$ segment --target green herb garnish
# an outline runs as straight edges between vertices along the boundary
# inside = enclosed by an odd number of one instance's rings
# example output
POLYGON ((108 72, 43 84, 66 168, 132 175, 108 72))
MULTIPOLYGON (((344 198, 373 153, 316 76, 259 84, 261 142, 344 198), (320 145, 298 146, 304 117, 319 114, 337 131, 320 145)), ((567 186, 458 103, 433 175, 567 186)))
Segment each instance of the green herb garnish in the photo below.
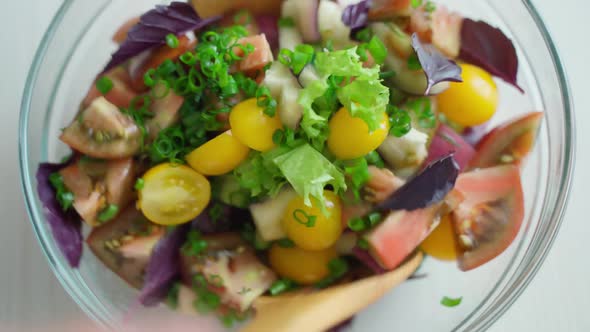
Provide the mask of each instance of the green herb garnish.
POLYGON ((348 272, 349 268, 349 264, 345 259, 341 258, 336 258, 331 260, 328 264, 328 268, 330 273, 327 277, 318 282, 315 286, 320 289, 328 287, 336 282, 348 272))
POLYGON ((68 190, 64 184, 62 175, 57 172, 49 175, 49 181, 52 186, 56 192, 56 198, 60 206, 62 207, 63 211, 69 210, 73 205, 75 199, 73 193, 68 190))
POLYGON ((103 223, 109 221, 115 217, 118 213, 119 212, 119 208, 116 204, 110 204, 98 214, 98 220, 103 223))
POLYGON ((277 240, 276 242, 280 247, 287 248, 291 248, 295 247, 295 243, 291 240, 287 238, 282 238, 284 239, 277 240))
POLYGON ((459 305, 462 301, 462 297, 456 298, 452 298, 445 296, 441 299, 440 303, 445 306, 448 307, 454 307, 459 305))
POLYGON ((108 77, 107 76, 103 76, 97 80, 95 85, 99 92, 103 95, 105 95, 111 91, 114 86, 114 84, 112 80, 108 77))
POLYGON ((307 227, 314 227, 316 222, 317 216, 309 215, 303 210, 301 209, 297 209, 293 211, 293 218, 299 223, 307 227))
POLYGON ((279 295, 286 292, 290 291, 296 288, 297 284, 293 281, 289 279, 284 278, 276 280, 269 289, 269 293, 273 296, 279 295))
POLYGON ((283 17, 278 19, 278 26, 281 27, 294 27, 295 25, 295 21, 290 17, 283 17))
POLYGON ((182 248, 183 254, 190 256, 198 256, 204 253, 208 249, 208 244, 206 240, 202 239, 201 233, 195 230, 191 230, 187 235, 187 239, 185 243, 182 248))

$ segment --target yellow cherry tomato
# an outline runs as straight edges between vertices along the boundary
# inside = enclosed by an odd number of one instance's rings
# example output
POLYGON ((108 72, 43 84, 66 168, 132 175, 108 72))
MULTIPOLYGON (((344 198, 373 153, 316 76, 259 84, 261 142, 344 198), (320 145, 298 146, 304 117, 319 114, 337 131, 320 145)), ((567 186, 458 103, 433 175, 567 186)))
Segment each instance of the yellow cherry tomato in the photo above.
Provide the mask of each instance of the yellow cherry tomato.
POLYGON ((457 258, 457 254, 453 227, 450 215, 447 215, 442 218, 440 223, 437 227, 423 242, 421 246, 425 253, 441 260, 454 260, 457 258))
POLYGON ((337 257, 336 249, 332 248, 320 251, 307 251, 296 247, 284 248, 276 244, 269 249, 269 260, 272 267, 280 276, 290 279, 300 284, 307 285, 316 283, 329 275, 328 263, 333 259, 337 257))
POLYGON ((320 204, 316 199, 312 199, 312 206, 305 206, 303 197, 298 196, 290 201, 285 212, 282 224, 287 236, 299 247, 305 250, 324 250, 334 245, 342 233, 341 212, 341 205, 339 197, 331 191, 324 191, 325 202, 327 215, 322 212, 320 204))
POLYGON ((496 85, 489 73, 478 67, 467 64, 461 64, 463 83, 451 83, 449 89, 440 94, 436 97, 438 110, 444 114, 448 119, 455 123, 466 127, 479 125, 484 123, 490 119, 496 111, 498 104, 498 94, 496 85))
POLYGON ((342 107, 331 119, 329 123, 329 127, 330 131, 327 142, 330 151, 339 159, 353 159, 361 157, 376 149, 384 141, 388 134, 389 130, 389 120, 385 112, 378 128, 370 133, 368 126, 365 121, 357 117, 352 117, 349 111, 342 107))
POLYGON ((143 177, 144 182, 143 186, 139 191, 139 197, 138 206, 147 219, 157 224, 164 225, 175 225, 188 222, 197 217, 204 209, 209 204, 211 192, 209 181, 203 176, 188 166, 165 163, 154 167, 147 171, 143 177))
POLYGON ((247 146, 243 144, 233 136, 230 130, 219 135, 196 149, 186 156, 186 160, 189 165, 200 173, 209 176, 215 176, 225 174, 233 170, 247 158, 250 150, 247 146))
POLYGON ((233 135, 244 144, 253 149, 259 151, 267 151, 272 149, 275 145, 272 138, 277 129, 282 129, 282 124, 278 115, 270 117, 264 113, 264 109, 258 106, 256 98, 252 98, 235 105, 230 113, 229 120, 233 135))

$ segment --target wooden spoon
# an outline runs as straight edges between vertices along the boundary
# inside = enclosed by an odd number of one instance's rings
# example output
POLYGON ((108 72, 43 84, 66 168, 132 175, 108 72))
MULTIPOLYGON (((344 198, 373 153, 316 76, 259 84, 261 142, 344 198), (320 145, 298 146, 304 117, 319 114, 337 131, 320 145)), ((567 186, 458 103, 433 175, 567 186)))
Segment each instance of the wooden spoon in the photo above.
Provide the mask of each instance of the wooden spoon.
POLYGON ((352 316, 380 298, 390 290, 410 277, 419 266, 423 258, 421 253, 417 253, 404 264, 397 269, 388 273, 359 280, 352 283, 342 285, 311 293, 301 292, 288 294, 276 297, 260 297, 254 304, 257 313, 253 319, 240 331, 245 332, 264 332, 268 331, 295 332, 319 332, 324 331, 352 316))

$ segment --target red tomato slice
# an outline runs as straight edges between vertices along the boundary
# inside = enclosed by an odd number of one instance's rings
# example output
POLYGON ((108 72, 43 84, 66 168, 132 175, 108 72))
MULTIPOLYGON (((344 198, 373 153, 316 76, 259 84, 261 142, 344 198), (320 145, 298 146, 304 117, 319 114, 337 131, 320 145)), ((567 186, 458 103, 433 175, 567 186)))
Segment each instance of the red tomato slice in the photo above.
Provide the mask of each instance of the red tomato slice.
POLYGON ((366 238, 370 246, 370 251, 372 255, 382 267, 388 270, 392 270, 398 266, 407 256, 415 250, 418 246, 431 232, 439 221, 438 214, 440 207, 440 203, 428 208, 411 211, 394 211, 389 214, 382 223, 368 233, 366 238))
POLYGON ((164 228, 150 223, 133 205, 125 210, 115 219, 98 228, 93 229, 86 241, 91 250, 105 265, 133 287, 140 289, 143 282, 143 275, 153 248, 155 245, 164 234, 164 228))
POLYGON ((543 117, 543 112, 533 112, 499 126, 494 129, 481 139, 476 148, 477 152, 475 156, 471 161, 469 165, 470 169, 490 167, 501 164, 514 164, 518 166, 533 148, 541 121, 543 117))
MULTIPOLYGON (((131 79, 126 69, 122 67, 116 67, 101 77, 107 77, 113 82, 113 87, 104 96, 109 102, 120 108, 128 108, 132 101, 137 95, 131 88, 131 79)), ((90 88, 82 103, 82 107, 88 107, 94 100, 103 94, 96 88, 96 80, 90 88)))
POLYGON ((514 165, 503 165, 490 168, 476 170, 461 174, 456 182, 455 189, 463 194, 464 199, 453 212, 453 222, 460 251, 458 261, 460 269, 464 271, 473 269, 491 260, 503 252, 512 242, 518 233, 524 216, 524 203, 519 168, 514 165))

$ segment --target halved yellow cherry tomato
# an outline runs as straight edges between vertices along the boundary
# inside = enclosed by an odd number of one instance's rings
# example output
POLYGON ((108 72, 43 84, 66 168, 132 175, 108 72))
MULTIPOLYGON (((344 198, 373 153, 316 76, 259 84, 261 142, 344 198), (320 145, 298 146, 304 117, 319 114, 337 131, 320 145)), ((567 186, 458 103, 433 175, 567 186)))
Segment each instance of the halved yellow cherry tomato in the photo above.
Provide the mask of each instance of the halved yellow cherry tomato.
POLYGON ((457 256, 455 237, 450 215, 445 215, 435 230, 425 239, 421 245, 422 250, 427 254, 441 260, 456 260, 457 256))
POLYGON ((342 107, 331 119, 329 123, 329 127, 330 131, 327 142, 330 151, 339 159, 353 159, 361 157, 376 149, 384 141, 388 134, 389 130, 389 120, 385 112, 382 114, 382 120, 379 124, 378 128, 370 133, 368 126, 365 121, 357 117, 352 117, 349 111, 342 107))
POLYGON ((233 135, 244 144, 253 149, 259 151, 267 151, 271 149, 275 146, 272 138, 277 129, 282 129, 282 124, 278 115, 271 117, 265 114, 263 108, 257 105, 257 98, 252 98, 235 105, 230 113, 229 120, 233 135))
POLYGON ((303 197, 299 196, 291 200, 286 209, 282 224, 287 236, 300 248, 313 251, 326 249, 334 245, 342 233, 341 212, 341 205, 339 197, 331 191, 324 191, 325 202, 327 215, 322 212, 320 204, 316 199, 312 199, 312 206, 305 206, 303 197))
POLYGON ((139 191, 139 197, 138 206, 147 219, 157 224, 164 225, 175 225, 188 222, 197 217, 209 203, 211 194, 210 182, 203 176, 188 166, 165 163, 154 167, 147 171, 143 177, 144 183, 143 187, 139 191))
POLYGON ((307 251, 297 247, 285 248, 276 244, 271 247, 269 254, 269 260, 272 267, 280 276, 290 279, 300 284, 307 285, 313 284, 328 276, 330 272, 327 264, 333 259, 337 257, 336 249, 332 248, 320 251, 307 251))
POLYGON ((484 123, 490 119, 496 111, 498 104, 498 94, 496 85, 489 73, 478 67, 468 64, 461 64, 463 83, 451 83, 449 89, 440 94, 436 97, 438 110, 444 114, 448 119, 455 123, 466 127, 479 125, 484 123))
POLYGON ((248 156, 250 149, 233 136, 230 130, 219 135, 196 149, 186 156, 187 163, 201 174, 213 176, 220 175, 230 172, 243 162, 248 156))

